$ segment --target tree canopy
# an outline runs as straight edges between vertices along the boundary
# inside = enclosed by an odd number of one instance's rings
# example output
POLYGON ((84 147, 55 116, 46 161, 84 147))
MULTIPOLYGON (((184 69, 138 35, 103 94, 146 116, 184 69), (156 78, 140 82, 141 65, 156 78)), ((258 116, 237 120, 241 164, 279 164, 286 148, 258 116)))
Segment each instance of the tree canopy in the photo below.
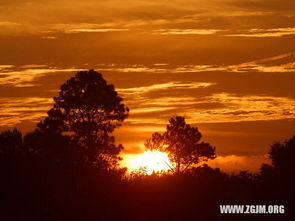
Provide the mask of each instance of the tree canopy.
POLYGON ((102 166, 108 164, 116 164, 119 152, 123 149, 122 145, 115 146, 115 140, 111 133, 128 117, 129 109, 122 103, 123 99, 116 92, 113 85, 107 83, 103 78, 101 74, 93 70, 81 71, 71 78, 64 84, 60 88, 59 96, 54 97, 54 107, 48 111, 48 115, 43 121, 38 124, 38 131, 42 133, 52 134, 70 137, 71 144, 80 146, 80 152, 84 157, 85 162, 89 165, 97 165, 102 166))
POLYGON ((170 119, 168 124, 164 133, 154 133, 151 138, 147 139, 145 146, 148 150, 158 150, 163 152, 167 152, 171 162, 176 166, 173 168, 171 168, 175 173, 179 173, 184 172, 193 166, 201 162, 206 160, 215 158, 215 147, 213 147, 208 143, 204 142, 200 142, 202 136, 197 127, 194 127, 186 123, 184 117, 178 116, 170 119))
POLYGON ((293 136, 293 137, 289 139, 282 143, 276 141, 273 145, 272 143, 269 153, 270 158, 272 161, 272 165, 274 169, 277 174, 280 174, 280 176, 284 176, 288 177, 291 172, 294 172, 295 168, 294 158, 295 152, 295 136, 293 136))

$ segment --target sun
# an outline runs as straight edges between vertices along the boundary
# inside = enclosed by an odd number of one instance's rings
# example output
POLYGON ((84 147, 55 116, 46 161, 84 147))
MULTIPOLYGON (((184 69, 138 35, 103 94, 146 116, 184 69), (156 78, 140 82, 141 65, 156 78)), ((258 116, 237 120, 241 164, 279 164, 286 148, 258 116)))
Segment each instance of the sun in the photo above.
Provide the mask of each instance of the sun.
POLYGON ((135 171, 142 168, 145 169, 147 174, 149 175, 155 172, 169 171, 170 169, 171 163, 168 157, 168 154, 163 152, 157 151, 145 151, 145 152, 130 159, 128 163, 128 168, 130 172, 135 171))

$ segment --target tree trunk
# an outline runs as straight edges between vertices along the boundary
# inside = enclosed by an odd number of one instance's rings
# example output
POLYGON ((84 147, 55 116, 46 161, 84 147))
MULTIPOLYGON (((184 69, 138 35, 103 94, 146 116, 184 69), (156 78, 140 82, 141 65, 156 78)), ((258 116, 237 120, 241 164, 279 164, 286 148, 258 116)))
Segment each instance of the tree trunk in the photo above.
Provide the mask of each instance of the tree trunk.
POLYGON ((179 174, 180 174, 180 159, 178 159, 177 162, 177 168, 176 173, 179 174))

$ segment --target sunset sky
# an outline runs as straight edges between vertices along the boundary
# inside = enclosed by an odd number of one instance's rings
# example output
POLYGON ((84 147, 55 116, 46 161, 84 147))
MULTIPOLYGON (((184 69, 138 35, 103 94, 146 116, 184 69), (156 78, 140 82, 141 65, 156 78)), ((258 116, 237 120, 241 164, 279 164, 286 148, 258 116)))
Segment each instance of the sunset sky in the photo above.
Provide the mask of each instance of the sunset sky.
POLYGON ((118 143, 123 143, 125 160, 144 151, 143 142, 154 132, 164 131, 169 118, 178 115, 186 116, 187 122, 198 127, 203 135, 203 139, 216 147, 218 158, 210 164, 230 171, 241 169, 257 170, 262 162, 267 162, 267 153, 270 145, 275 141, 283 141, 295 133, 295 1, 285 0, 127 0, 107 0, 103 1, 91 0, 0 0, 0 130, 16 127, 25 132, 32 130, 37 122, 45 116, 52 103, 52 97, 56 95, 60 85, 79 70, 94 69, 102 74, 108 82, 114 84, 120 95, 131 110, 129 117, 121 128, 115 133, 118 143))

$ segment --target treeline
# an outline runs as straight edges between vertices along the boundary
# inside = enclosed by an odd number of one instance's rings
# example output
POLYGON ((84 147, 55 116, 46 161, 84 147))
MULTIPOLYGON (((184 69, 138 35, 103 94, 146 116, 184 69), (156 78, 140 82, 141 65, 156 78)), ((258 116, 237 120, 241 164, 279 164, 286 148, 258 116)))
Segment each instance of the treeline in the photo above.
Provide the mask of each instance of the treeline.
MULTIPOLYGON (((256 175, 243 170, 238 174, 227 174, 221 171, 207 166, 195 167, 199 162, 215 158, 215 147, 201 140, 202 136, 198 129, 186 123, 184 117, 171 118, 164 133, 155 133, 146 142, 146 149, 165 151, 175 166, 170 173, 146 175, 139 172, 126 176, 126 170, 118 167, 119 155, 123 145, 116 145, 112 133, 128 116, 129 109, 122 103, 123 99, 119 97, 113 86, 108 84, 99 73, 91 70, 79 72, 62 86, 58 96, 54 98, 54 107, 49 110, 46 118, 39 123, 34 131, 23 136, 17 129, 0 132, 0 170, 1 220, 141 220, 228 220, 237 216, 220 214, 219 205, 225 204, 256 205, 285 205, 285 215, 259 215, 258 220, 269 219, 291 220, 294 213, 295 136, 283 143, 275 143, 270 147, 269 156, 272 161, 271 165, 262 165, 260 170, 256 175)), ((241 217, 248 219, 250 215, 241 217)))
MULTIPOLYGON (((85 167, 68 163, 58 163, 55 159, 44 155, 16 153, 1 154, 0 164, 1 194, 1 214, 2 220, 148 220, 198 220, 211 219, 215 220, 237 218, 237 216, 219 215, 219 205, 227 204, 250 205, 284 205, 286 215, 259 215, 258 220, 270 220, 275 219, 290 220, 294 213, 294 160, 280 159, 277 167, 275 161, 279 159, 273 158, 273 165, 263 165, 260 172, 256 174, 249 173, 244 171, 234 175, 226 174, 218 169, 214 169, 207 166, 192 168, 189 172, 181 174, 154 174, 150 175, 136 174, 126 177, 122 171, 111 170, 107 171, 92 167, 85 167)), ((289 147, 289 142, 294 142, 295 137, 281 145, 279 152, 291 156, 285 152, 288 148, 294 149, 294 145, 289 147)))

